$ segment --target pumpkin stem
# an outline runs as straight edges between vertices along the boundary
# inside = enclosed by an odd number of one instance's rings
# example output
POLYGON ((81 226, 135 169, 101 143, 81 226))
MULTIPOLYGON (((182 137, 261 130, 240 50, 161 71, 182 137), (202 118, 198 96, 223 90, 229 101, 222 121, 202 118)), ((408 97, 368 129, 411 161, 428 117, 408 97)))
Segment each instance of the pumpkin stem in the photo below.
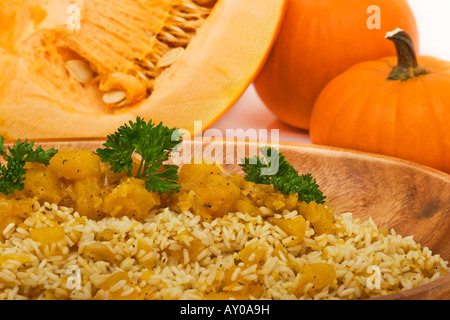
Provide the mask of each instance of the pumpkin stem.
POLYGON ((428 73, 428 71, 422 67, 418 65, 413 42, 411 38, 408 33, 399 28, 395 30, 387 33, 385 38, 390 40, 394 42, 397 51, 398 63, 396 67, 395 66, 387 79, 394 80, 398 80, 405 81, 412 78, 428 73))

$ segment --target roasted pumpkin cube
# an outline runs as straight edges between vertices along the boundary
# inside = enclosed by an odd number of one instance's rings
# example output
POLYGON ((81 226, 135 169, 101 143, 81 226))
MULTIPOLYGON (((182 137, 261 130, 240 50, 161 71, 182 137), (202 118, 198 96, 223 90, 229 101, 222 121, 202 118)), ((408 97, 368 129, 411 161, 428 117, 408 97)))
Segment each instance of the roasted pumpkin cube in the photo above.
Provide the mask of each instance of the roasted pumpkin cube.
POLYGON ((63 193, 59 187, 59 180, 57 175, 52 169, 41 164, 34 164, 28 167, 26 171, 23 192, 26 196, 31 198, 36 197, 41 203, 46 202, 58 204, 61 200, 63 196, 62 193, 63 193))
POLYGON ((195 196, 195 192, 192 190, 189 191, 181 191, 180 193, 173 196, 170 198, 175 199, 175 200, 177 208, 182 212, 189 211, 192 207, 195 212, 196 199, 195 196))
POLYGON ((232 173, 229 175, 229 179, 235 183, 240 189, 244 189, 247 182, 245 179, 246 178, 242 175, 234 173, 232 173))
POLYGON ((9 260, 17 261, 23 263, 25 263, 37 259, 34 255, 28 254, 16 254, 12 253, 10 254, 4 254, 0 255, 0 265, 8 261, 9 260))
POLYGON ((4 218, 10 216, 21 217, 23 218, 27 212, 31 212, 33 209, 33 205, 36 203, 37 199, 36 197, 33 198, 17 199, 0 196, 0 222, 4 218))
POLYGON ((205 163, 202 159, 202 163, 196 163, 194 159, 192 162, 193 163, 185 164, 180 168, 179 173, 179 182, 184 185, 195 184, 199 183, 204 178, 210 175, 218 174, 222 174, 222 171, 218 165, 205 163))
POLYGON ((117 262, 116 258, 114 254, 111 249, 107 245, 102 242, 98 241, 97 241, 90 244, 83 246, 81 250, 81 253, 87 256, 95 258, 95 259, 107 261, 113 264, 117 262))
POLYGON ((211 293, 205 296, 204 299, 212 300, 217 299, 220 297, 223 297, 223 299, 236 299, 245 300, 250 298, 250 296, 255 298, 259 298, 264 290, 264 289, 260 282, 260 277, 257 277, 257 279, 248 279, 240 274, 246 267, 236 265, 232 265, 232 266, 226 269, 223 274, 224 275, 222 281, 220 285, 220 291, 216 293, 211 293))
POLYGON ((239 251, 238 258, 245 263, 249 265, 253 264, 257 264, 264 260, 267 250, 266 246, 261 244, 259 241, 255 241, 248 243, 243 249, 239 251))
POLYGON ((102 209, 105 214, 116 217, 126 216, 138 219, 144 219, 154 207, 160 204, 160 194, 150 191, 145 188, 145 184, 143 180, 134 178, 127 178, 116 187, 112 191, 112 192, 106 195, 103 202, 102 209))
POLYGON ((190 261, 197 261, 199 255, 205 248, 205 246, 202 241, 194 237, 190 242, 188 247, 187 247, 190 259, 190 261))
POLYGON ((132 282, 128 274, 124 271, 120 270, 113 273, 100 285, 100 289, 102 289, 109 292, 108 300, 137 300, 141 298, 139 293, 137 290, 133 290, 136 286, 132 282))
POLYGON ((181 240, 179 248, 172 250, 170 248, 164 251, 169 255, 177 259, 178 263, 184 264, 185 260, 185 254, 188 253, 189 262, 193 262, 198 260, 199 254, 206 248, 202 241, 195 237, 187 231, 185 231, 181 234, 177 235, 180 240, 187 236, 187 237, 191 238, 187 241, 181 240))
POLYGON ((0 241, 4 240, 5 239, 4 230, 12 223, 17 226, 22 220, 20 217, 14 216, 9 216, 2 218, 0 215, 0 241))
POLYGON ((98 220, 104 217, 105 215, 102 210, 103 200, 107 189, 99 185, 96 180, 86 179, 82 179, 74 181, 74 191, 75 197, 76 209, 80 215, 85 216, 91 219, 98 220))
POLYGON ((286 207, 286 200, 284 195, 280 193, 270 193, 272 194, 268 194, 264 200, 264 202, 265 206, 276 212, 279 212, 286 207))
POLYGON ((313 223, 312 224, 314 229, 317 234, 334 234, 335 232, 336 227, 333 221, 331 220, 325 219, 321 219, 313 223))
POLYGON ((332 286, 336 278, 336 274, 334 266, 332 264, 324 263, 310 263, 302 266, 299 271, 300 277, 297 288, 300 295, 303 294, 306 284, 312 283, 310 290, 318 291, 327 286, 332 286))
POLYGON ((151 256, 147 255, 153 251, 153 250, 152 246, 146 241, 142 239, 139 239, 137 245, 137 250, 136 257, 139 263, 144 267, 150 269, 155 266, 155 258, 154 260, 151 256))
POLYGON ((307 203, 305 202, 300 202, 298 206, 298 210, 300 214, 310 221, 316 233, 321 234, 325 233, 328 234, 333 234, 336 228, 334 222, 334 213, 333 209, 325 204, 318 204, 314 202, 307 203))
MULTIPOLYGON (((224 274, 221 285, 222 290, 226 292, 231 291, 233 287, 239 285, 238 280, 238 276, 234 274, 240 270, 236 270, 239 268, 237 265, 231 265, 230 267, 225 270, 223 274, 224 274)), ((240 267, 241 270, 243 268, 241 267, 240 267)))
POLYGON ((37 198, 29 198, 21 199, 7 198, 0 195, 0 240, 4 239, 3 231, 9 224, 13 223, 17 225, 23 221, 27 212, 32 212, 33 208, 33 204, 36 202, 37 198))
POLYGON ((276 191, 272 185, 257 184, 255 183, 246 181, 243 189, 242 190, 242 195, 243 195, 250 199, 254 202, 256 206, 260 207, 261 206, 266 206, 266 198, 267 198, 271 195, 275 194, 276 191))
POLYGON ((303 239, 305 235, 306 226, 306 222, 304 218, 301 216, 297 216, 297 217, 290 219, 289 219, 270 217, 266 220, 270 223, 277 226, 281 229, 288 235, 292 236, 296 236, 300 239, 303 239))
POLYGON ((43 249, 46 246, 51 247, 53 243, 61 242, 65 240, 65 232, 64 227, 58 226, 52 227, 43 227, 31 229, 29 235, 32 240, 39 243, 39 247, 43 249))
POLYGON ((261 213, 259 209, 250 199, 246 198, 242 199, 240 199, 236 201, 236 210, 239 212, 245 213, 254 216, 260 215, 261 213))
POLYGON ((289 211, 292 211, 296 209, 298 202, 298 193, 293 193, 288 196, 287 197, 285 203, 285 209, 289 211))
POLYGON ((50 168, 54 170, 58 176, 70 180, 85 179, 87 178, 91 179, 100 178, 101 174, 101 159, 92 151, 80 150, 62 149, 50 161, 50 168))
POLYGON ((187 164, 182 167, 179 174, 182 187, 178 195, 178 199, 182 201, 179 205, 186 209, 190 209, 195 213, 206 218, 214 218, 221 217, 228 213, 236 211, 235 203, 241 196, 239 187, 230 179, 224 176, 222 171, 216 164, 187 164), (186 208, 185 193, 191 193, 193 198, 192 204, 191 208, 186 208))

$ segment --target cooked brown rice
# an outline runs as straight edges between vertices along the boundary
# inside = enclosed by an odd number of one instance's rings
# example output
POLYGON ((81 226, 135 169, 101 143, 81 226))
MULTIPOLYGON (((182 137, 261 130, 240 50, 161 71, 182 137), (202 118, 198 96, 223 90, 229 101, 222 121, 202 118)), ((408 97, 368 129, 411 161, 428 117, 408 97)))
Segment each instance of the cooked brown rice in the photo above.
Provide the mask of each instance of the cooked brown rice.
MULTIPOLYGON (((261 299, 354 299, 383 295, 425 284, 449 272, 448 262, 415 242, 411 236, 402 237, 393 230, 389 233, 378 228, 371 219, 364 222, 353 218, 351 213, 335 214, 336 234, 315 235, 307 220, 305 240, 299 244, 294 242, 278 227, 271 224, 261 216, 252 216, 237 212, 206 222, 189 212, 179 214, 166 209, 152 212, 145 221, 137 221, 127 217, 117 218, 110 217, 97 221, 82 218, 72 209, 46 203, 42 205, 36 203, 24 222, 18 225, 12 224, 4 229, 3 234, 6 240, 0 244, 0 299, 108 299, 113 292, 125 297, 144 292, 148 293, 150 299, 201 299, 206 292, 214 291, 216 283, 223 279, 225 270, 236 263, 237 267, 232 275, 232 280, 259 281, 264 290, 261 299), (307 284, 301 297, 295 294, 300 275, 292 265, 292 261, 298 266, 311 263, 321 262, 334 265, 337 277, 332 286, 323 288, 319 291, 309 290, 312 284, 307 284), (29 236, 31 229, 58 225, 64 228, 65 234, 64 240, 42 249, 29 236), (258 246, 266 248, 265 255, 262 263, 249 266, 238 262, 236 258, 239 251, 251 242, 258 242, 258 246), (83 248, 99 241, 107 246, 115 256, 115 262, 94 258, 83 248), (108 276, 120 270, 127 274, 131 281, 120 280, 107 290, 101 289, 108 276), (195 261, 191 261, 187 249, 195 237, 206 247, 197 256, 195 261), (143 241, 153 248, 152 252, 138 251, 138 241, 143 241), (180 237, 187 230, 191 236, 180 237), (167 254, 178 251, 177 255, 167 254), (144 263, 151 260, 150 265, 144 263)), ((297 211, 285 212, 277 217, 291 219, 298 215, 297 211)), ((228 289, 238 293, 244 286, 234 286, 228 289)))

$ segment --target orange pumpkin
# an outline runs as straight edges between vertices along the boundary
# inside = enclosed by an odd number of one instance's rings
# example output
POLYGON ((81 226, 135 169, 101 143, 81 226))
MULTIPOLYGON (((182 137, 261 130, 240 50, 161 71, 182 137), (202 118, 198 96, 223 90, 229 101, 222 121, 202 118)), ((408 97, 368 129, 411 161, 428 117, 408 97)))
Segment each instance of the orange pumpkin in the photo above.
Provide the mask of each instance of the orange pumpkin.
POLYGON ((416 57, 411 40, 405 31, 398 30, 388 34, 387 38, 395 42, 399 57, 390 57, 357 64, 331 81, 321 93, 315 105, 311 120, 311 139, 313 143, 353 149, 398 157, 426 165, 450 173, 450 62, 427 56, 416 57))
POLYGON ((9 0, 0 2, 0 134, 10 139, 25 138, 33 139, 44 138, 104 137, 122 124, 139 116, 157 122, 162 121, 168 126, 186 129, 193 135, 208 127, 233 105, 253 80, 263 64, 274 41, 285 10, 285 0, 113 0, 86 0, 82 1, 64 0, 9 0), (203 127, 194 124, 195 120, 202 121, 203 127))
POLYGON ((358 62, 367 61, 396 54, 394 48, 383 40, 383 36, 389 31, 399 27, 408 32, 417 44, 418 34, 414 17, 406 0, 289 0, 279 35, 266 63, 254 83, 258 95, 268 108, 283 122, 302 129, 309 129, 311 112, 316 99, 323 87, 333 78, 358 62))

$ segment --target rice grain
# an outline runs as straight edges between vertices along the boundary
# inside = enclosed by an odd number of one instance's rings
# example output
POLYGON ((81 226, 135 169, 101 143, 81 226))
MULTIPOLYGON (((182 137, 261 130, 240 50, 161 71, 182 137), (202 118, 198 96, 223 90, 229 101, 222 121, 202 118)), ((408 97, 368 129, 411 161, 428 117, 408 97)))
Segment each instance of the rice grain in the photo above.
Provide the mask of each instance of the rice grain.
MULTIPOLYGON (((36 203, 21 225, 10 224, 3 230, 3 235, 8 235, 0 245, 0 299, 107 299, 116 293, 123 297, 142 296, 151 299, 200 299, 212 293, 225 292, 232 298, 234 294, 245 295, 251 299, 360 299, 407 289, 435 280, 449 272, 448 263, 425 247, 421 248, 411 237, 402 237, 393 230, 386 236, 380 233, 371 219, 364 222, 353 218, 350 213, 336 214, 336 234, 317 235, 307 220, 304 241, 297 243, 279 227, 268 222, 265 218, 237 212, 206 222, 190 212, 177 213, 166 209, 151 212, 145 220, 139 221, 127 217, 117 218, 111 217, 96 221, 80 217, 73 209, 48 203, 41 205, 36 203), (300 292, 297 286, 302 276, 298 270, 302 266, 315 263, 325 263, 334 265, 336 279, 332 284, 322 288, 316 288, 309 281, 300 292), (59 226, 64 228, 65 236, 62 241, 50 243, 41 250, 38 243, 29 238, 30 230, 44 226, 59 226), (239 257, 239 252, 254 241, 262 251, 262 256, 256 251, 250 252, 244 262, 239 257), (381 273, 380 287, 371 289, 366 285, 376 277, 368 268, 378 267, 381 273), (103 284, 118 271, 128 279, 121 278, 108 288, 103 284), (258 284, 259 291, 248 291, 248 283, 258 284), (110 234, 109 240, 102 240, 103 234, 110 234), (140 240, 147 246, 138 250, 140 240), (200 247, 193 239, 201 241, 200 247)), ((299 212, 286 210, 276 216, 283 219, 295 219, 299 212)), ((269 208, 264 208, 265 215, 269 208)))

